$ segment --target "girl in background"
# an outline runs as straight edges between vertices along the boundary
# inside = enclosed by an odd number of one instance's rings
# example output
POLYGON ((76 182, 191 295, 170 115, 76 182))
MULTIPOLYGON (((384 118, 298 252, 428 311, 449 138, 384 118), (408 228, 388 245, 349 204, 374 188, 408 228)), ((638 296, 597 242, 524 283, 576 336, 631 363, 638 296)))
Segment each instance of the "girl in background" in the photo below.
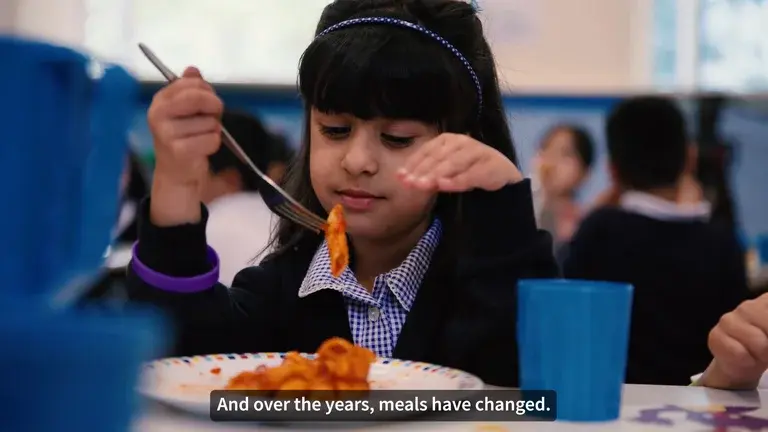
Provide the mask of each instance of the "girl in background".
POLYGON ((582 212, 577 201, 577 192, 587 179, 594 161, 594 143, 588 132, 581 127, 569 124, 562 124, 551 128, 545 135, 534 161, 534 176, 538 183, 535 195, 536 199, 537 219, 540 227, 550 232, 554 238, 555 249, 568 241, 575 231, 582 216, 582 212))
POLYGON ((193 67, 155 96, 148 115, 157 155, 151 198, 141 210, 139 240, 129 272, 130 298, 164 308, 176 318, 179 336, 175 354, 186 355, 221 352, 314 351, 329 337, 341 337, 372 350, 379 356, 434 363, 469 371, 491 384, 513 386, 518 383, 516 334, 517 280, 524 278, 550 278, 559 276, 549 234, 536 228, 529 182, 519 172, 499 88, 494 59, 475 10, 464 0, 336 0, 326 7, 317 26, 316 37, 303 54, 299 69, 299 88, 306 107, 304 142, 283 182, 287 192, 313 212, 324 216, 336 204, 344 205, 350 249, 350 264, 338 278, 331 274, 328 248, 322 233, 313 233, 285 219, 278 223, 273 252, 258 265, 240 271, 229 288, 217 282, 219 267, 216 251, 206 245, 207 208, 201 204, 200 183, 208 171, 207 156, 219 149, 222 102, 193 67))

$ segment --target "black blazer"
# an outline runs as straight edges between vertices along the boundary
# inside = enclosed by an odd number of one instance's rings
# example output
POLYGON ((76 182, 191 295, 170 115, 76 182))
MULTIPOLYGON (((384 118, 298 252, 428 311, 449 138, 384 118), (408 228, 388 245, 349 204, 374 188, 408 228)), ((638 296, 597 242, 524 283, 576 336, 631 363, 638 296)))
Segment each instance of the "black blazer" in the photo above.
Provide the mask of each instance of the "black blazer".
MULTIPOLYGON (((521 278, 550 278, 559 276, 552 252, 551 236, 537 228, 533 212, 529 180, 493 192, 475 191, 464 194, 463 219, 471 234, 456 251, 440 241, 394 350, 394 357, 406 360, 422 361, 461 369, 477 375, 488 384, 511 386, 518 385, 518 362, 516 336, 517 280, 521 278)), ((177 325, 176 355, 194 355, 216 353, 290 351, 313 352, 329 337, 338 336, 353 340, 342 294, 336 291, 324 290, 303 298, 298 297, 299 287, 321 240, 320 236, 308 238, 287 252, 267 258, 260 266, 244 269, 236 277, 231 288, 218 284, 203 292, 183 294, 162 291, 145 283, 129 268, 128 281, 130 298, 158 306, 172 314, 177 325)), ((137 258, 152 269, 172 276, 191 276, 205 273, 211 269, 206 262, 205 226, 206 211, 198 224, 164 228, 153 227, 148 218, 148 200, 142 207, 137 258)))
POLYGON ((713 359, 708 344, 709 333, 724 314, 733 310, 749 296, 743 252, 731 227, 702 220, 662 220, 616 208, 597 209, 583 220, 579 229, 570 242, 571 254, 562 266, 567 278, 624 282, 634 286, 625 382, 630 384, 689 385, 691 376, 705 370, 713 359))

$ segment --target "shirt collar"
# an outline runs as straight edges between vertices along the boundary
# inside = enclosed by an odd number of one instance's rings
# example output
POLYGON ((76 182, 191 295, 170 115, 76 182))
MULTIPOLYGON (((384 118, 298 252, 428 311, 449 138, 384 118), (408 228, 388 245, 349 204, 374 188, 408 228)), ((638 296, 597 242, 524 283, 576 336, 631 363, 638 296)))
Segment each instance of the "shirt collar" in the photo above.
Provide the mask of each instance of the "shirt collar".
POLYGON ((711 207, 710 203, 703 201, 693 204, 679 204, 669 201, 648 193, 637 191, 628 191, 623 193, 620 202, 621 208, 629 212, 640 214, 655 219, 668 221, 683 220, 709 220, 711 213, 711 207))
MULTIPOLYGON (((428 268, 432 257, 440 241, 442 232, 442 226, 439 220, 435 219, 416 245, 400 265, 386 273, 378 276, 377 280, 382 278, 405 310, 409 311, 428 268)), ((314 256, 299 290, 298 297, 304 297, 324 289, 330 289, 345 293, 346 289, 356 286, 358 282, 352 270, 348 266, 338 278, 334 278, 330 271, 330 262, 327 242, 323 241, 314 256)))

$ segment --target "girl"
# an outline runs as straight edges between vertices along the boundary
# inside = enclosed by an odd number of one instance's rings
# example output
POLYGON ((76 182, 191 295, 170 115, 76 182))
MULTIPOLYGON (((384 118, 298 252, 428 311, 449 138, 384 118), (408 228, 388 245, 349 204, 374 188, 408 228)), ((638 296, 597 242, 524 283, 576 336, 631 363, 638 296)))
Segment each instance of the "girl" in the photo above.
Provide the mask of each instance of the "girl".
POLYGON ((587 178, 594 160, 594 146, 592 138, 586 130, 574 125, 563 124, 550 129, 546 134, 536 158, 537 178, 541 182, 537 197, 537 210, 539 225, 554 236, 556 250, 560 244, 567 242, 576 230, 581 214, 576 198, 576 193, 587 178))
POLYGON ((170 310, 178 321, 179 337, 176 354, 187 355, 218 352, 296 351, 313 352, 328 337, 340 336, 373 350, 380 356, 442 364, 475 373, 490 384, 517 385, 516 308, 516 281, 521 278, 550 278, 558 275, 549 234, 536 229, 529 183, 515 167, 514 151, 504 112, 493 59, 474 8, 460 0, 337 0, 326 7, 318 25, 316 38, 305 51, 299 69, 299 88, 305 103, 305 140, 285 180, 285 189, 308 208, 322 215, 339 202, 345 207, 351 264, 338 279, 331 276, 324 238, 282 219, 276 230, 274 252, 255 267, 240 271, 230 288, 216 283, 218 270, 217 254, 205 245, 206 208, 200 204, 199 183, 207 171, 206 157, 220 146, 218 119, 223 105, 193 67, 186 70, 183 78, 159 91, 148 113, 158 157, 150 200, 143 207, 143 220, 130 272, 131 298, 170 310))

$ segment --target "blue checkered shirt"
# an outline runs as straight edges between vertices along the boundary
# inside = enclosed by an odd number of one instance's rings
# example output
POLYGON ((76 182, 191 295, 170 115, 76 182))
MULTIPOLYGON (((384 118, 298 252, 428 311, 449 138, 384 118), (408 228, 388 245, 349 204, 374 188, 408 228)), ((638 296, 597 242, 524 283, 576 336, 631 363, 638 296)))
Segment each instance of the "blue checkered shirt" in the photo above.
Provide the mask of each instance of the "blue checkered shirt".
POLYGON ((397 267, 375 278, 372 293, 368 292, 358 281, 351 268, 346 268, 339 278, 334 278, 331 274, 328 248, 325 240, 315 254, 299 290, 299 297, 305 297, 323 289, 330 289, 340 291, 344 297, 354 343, 374 351, 378 356, 386 358, 391 357, 398 338, 441 237, 442 229, 440 221, 435 219, 429 228, 403 262, 397 267))

